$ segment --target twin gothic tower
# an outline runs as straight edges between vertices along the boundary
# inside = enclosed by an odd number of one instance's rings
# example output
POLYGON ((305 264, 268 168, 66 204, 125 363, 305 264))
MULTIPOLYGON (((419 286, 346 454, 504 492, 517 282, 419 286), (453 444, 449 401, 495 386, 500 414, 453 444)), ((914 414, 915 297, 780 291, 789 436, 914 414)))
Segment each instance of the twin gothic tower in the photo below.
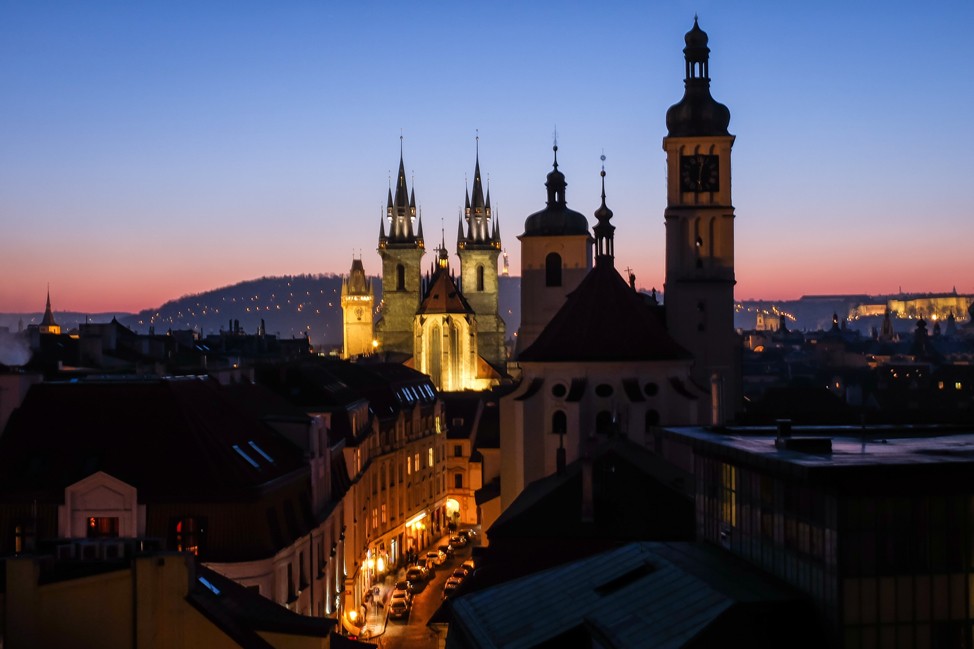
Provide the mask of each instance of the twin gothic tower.
MULTIPOLYGON (((376 351, 409 359, 407 363, 430 376, 440 390, 484 389, 497 382, 507 362, 506 326, 499 313, 498 258, 501 252, 500 229, 491 209, 489 188, 485 193, 477 150, 472 191, 466 193, 464 211, 459 220, 456 252, 460 261, 459 278, 451 273, 444 240, 438 249, 436 259, 424 279, 422 261, 426 248, 421 215, 417 211, 415 193, 407 184, 402 153, 394 192, 389 188, 385 215, 380 224, 378 251, 382 261, 383 300, 379 318, 375 325, 376 351)), ((350 313, 346 310, 345 323, 348 331, 350 313)), ((346 343, 346 357, 353 354, 346 343)))

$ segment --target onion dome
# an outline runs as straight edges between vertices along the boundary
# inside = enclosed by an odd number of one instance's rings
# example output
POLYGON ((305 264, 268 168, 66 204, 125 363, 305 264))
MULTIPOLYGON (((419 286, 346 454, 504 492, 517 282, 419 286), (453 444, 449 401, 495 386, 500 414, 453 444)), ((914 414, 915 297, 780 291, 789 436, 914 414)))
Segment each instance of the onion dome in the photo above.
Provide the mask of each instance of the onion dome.
POLYGON ((685 93, 681 101, 668 109, 666 116, 668 136, 677 137, 728 135, 730 113, 727 107, 713 99, 710 92, 708 36, 699 26, 695 16, 693 28, 686 34, 684 51, 686 64, 685 93))
POLYGON ((558 146, 553 146, 554 156, 553 170, 547 175, 546 183, 547 193, 547 207, 542 210, 531 215, 526 219, 523 236, 588 235, 588 221, 584 215, 568 208, 565 196, 565 192, 567 185, 564 174, 558 170, 557 155, 558 146))

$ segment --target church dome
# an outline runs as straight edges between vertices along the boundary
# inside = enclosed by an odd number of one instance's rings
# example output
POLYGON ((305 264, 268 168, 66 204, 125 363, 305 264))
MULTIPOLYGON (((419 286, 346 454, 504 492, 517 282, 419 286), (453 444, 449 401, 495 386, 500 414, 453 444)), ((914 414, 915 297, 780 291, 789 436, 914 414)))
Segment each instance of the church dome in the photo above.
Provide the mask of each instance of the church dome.
POLYGON ((545 184, 548 198, 546 208, 528 216, 525 223, 523 236, 580 235, 589 235, 588 222, 584 215, 567 207, 565 192, 567 185, 564 174, 558 170, 557 145, 553 148, 555 155, 552 171, 547 175, 545 184))

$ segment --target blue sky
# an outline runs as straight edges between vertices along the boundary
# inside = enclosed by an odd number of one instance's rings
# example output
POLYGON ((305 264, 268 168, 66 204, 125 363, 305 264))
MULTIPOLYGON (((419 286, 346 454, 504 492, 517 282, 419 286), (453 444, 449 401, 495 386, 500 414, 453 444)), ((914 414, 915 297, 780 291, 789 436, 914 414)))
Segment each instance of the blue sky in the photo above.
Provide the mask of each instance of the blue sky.
POLYGON ((390 173, 396 173, 402 133, 407 172, 413 177, 430 249, 438 242, 441 219, 451 250, 479 132, 480 158, 515 275, 524 218, 544 205, 553 133, 557 127, 560 167, 567 177, 569 205, 590 217, 599 204, 599 155, 606 153, 608 203, 615 213, 617 266, 634 268, 640 287, 663 287, 665 110, 683 96, 683 37, 696 15, 710 36, 712 93, 731 109, 738 298, 790 298, 819 293, 974 290, 971 199, 974 165, 972 2, 909 3, 535 2, 278 2, 58 2, 2 0, 0 9, 0 311, 40 310, 48 282, 57 308, 93 311, 153 308, 167 299, 265 275, 345 272, 360 249, 368 273, 380 272, 375 240, 390 173))

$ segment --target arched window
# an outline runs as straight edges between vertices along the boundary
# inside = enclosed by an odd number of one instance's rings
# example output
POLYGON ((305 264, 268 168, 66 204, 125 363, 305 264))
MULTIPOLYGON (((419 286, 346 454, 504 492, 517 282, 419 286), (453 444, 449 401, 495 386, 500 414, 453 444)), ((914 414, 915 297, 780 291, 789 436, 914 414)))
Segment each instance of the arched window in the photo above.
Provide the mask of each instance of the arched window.
POLYGON ((482 265, 478 265, 477 268, 476 273, 477 291, 484 291, 484 268, 482 265))
POLYGON ((545 285, 549 287, 557 287, 562 285, 562 261, 560 255, 556 253, 549 253, 546 258, 545 263, 545 285))
POLYGON ((402 264, 398 264, 396 270, 396 290, 401 291, 405 290, 405 269, 402 264))
POLYGON ((552 434, 563 435, 567 433, 567 417, 565 411, 558 410, 553 413, 552 417, 551 430, 552 434))
POLYGON ((613 431, 613 420, 612 413, 607 410, 602 410, 596 416, 596 433, 602 435, 610 435, 613 431))

